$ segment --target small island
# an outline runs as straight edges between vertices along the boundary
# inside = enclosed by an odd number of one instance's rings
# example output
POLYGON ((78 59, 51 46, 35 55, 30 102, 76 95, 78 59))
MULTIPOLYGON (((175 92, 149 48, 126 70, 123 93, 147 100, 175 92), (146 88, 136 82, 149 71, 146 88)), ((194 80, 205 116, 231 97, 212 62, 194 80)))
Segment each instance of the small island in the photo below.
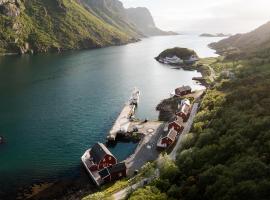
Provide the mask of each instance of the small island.
POLYGON ((195 64, 194 63, 199 60, 199 58, 195 51, 190 49, 186 48, 175 47, 175 48, 168 49, 159 54, 155 59, 159 62, 165 64, 177 66, 182 66, 195 64))
POLYGON ((214 34, 206 33, 204 33, 199 36, 201 37, 228 37, 232 35, 230 34, 218 33, 214 34))

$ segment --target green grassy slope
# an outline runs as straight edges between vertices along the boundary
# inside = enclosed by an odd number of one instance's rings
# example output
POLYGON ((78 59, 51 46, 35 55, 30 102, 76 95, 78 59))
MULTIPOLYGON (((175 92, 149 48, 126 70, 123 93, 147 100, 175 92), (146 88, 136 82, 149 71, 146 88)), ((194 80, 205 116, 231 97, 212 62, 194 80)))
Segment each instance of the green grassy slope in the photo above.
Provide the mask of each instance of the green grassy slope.
POLYGON ((270 22, 267 23, 248 33, 235 35, 223 40, 219 41, 220 42, 210 44, 211 47, 215 49, 220 53, 224 55, 231 54, 236 54, 236 53, 242 57, 250 57, 254 56, 261 57, 269 57, 270 53, 270 22))
POLYGON ((21 12, 18 17, 10 17, 0 14, 0 41, 1 47, 0 52, 20 52, 22 48, 25 52, 29 49, 34 50, 34 52, 42 52, 64 50, 101 47, 126 43, 134 39, 133 37, 101 20, 89 12, 76 1, 70 0, 26 0, 25 1, 20 8, 21 12))

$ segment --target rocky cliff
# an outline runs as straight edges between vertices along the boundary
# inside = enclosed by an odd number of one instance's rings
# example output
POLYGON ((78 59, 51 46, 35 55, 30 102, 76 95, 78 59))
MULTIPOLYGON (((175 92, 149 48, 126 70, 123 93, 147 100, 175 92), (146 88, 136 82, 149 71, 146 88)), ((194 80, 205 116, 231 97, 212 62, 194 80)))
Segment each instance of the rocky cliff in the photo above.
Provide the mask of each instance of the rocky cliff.
POLYGON ((128 8, 127 10, 119 0, 79 0, 82 4, 86 6, 89 10, 91 12, 96 16, 100 18, 110 24, 128 33, 138 37, 146 36, 163 35, 169 35, 175 33, 163 31, 157 28, 155 24, 154 20, 150 12, 147 8, 142 7, 134 8, 128 8))

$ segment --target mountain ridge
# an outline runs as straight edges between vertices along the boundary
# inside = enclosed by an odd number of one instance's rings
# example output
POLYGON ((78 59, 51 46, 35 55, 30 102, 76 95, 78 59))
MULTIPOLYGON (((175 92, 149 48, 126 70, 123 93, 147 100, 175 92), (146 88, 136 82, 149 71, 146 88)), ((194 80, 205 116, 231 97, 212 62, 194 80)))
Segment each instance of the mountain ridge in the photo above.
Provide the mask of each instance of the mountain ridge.
MULTIPOLYGON (((121 2, 117 0, 28 0, 0 0, 0 55, 33 53, 52 52, 58 52, 67 50, 86 49, 99 48, 108 46, 119 45, 138 41, 141 37, 150 36, 144 33, 129 20, 126 10, 121 2)), ((151 13, 148 17, 152 17, 151 13)))
POLYGON ((245 57, 255 55, 253 54, 260 55, 258 54, 264 55, 265 53, 265 56, 269 55, 270 47, 270 21, 269 21, 252 31, 244 34, 237 34, 225 39, 215 43, 211 43, 209 46, 217 51, 217 53, 222 54, 220 55, 231 54, 237 54, 245 57))

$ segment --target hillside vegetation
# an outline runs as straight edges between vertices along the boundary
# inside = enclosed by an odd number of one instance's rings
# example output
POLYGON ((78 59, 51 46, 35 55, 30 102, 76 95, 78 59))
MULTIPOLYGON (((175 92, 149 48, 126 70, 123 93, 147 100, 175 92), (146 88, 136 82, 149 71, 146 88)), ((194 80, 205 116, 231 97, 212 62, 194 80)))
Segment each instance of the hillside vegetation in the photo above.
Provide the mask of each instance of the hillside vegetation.
POLYGON ((68 0, 26 0, 24 1, 18 1, 20 4, 2 4, 2 7, 12 5, 12 8, 19 13, 17 15, 10 13, 5 15, 0 13, 0 40, 2 53, 16 52, 24 53, 30 51, 39 52, 56 51, 72 49, 93 48, 126 43, 134 39, 124 32, 104 22, 90 13, 76 1, 68 0))
POLYGON ((201 104, 200 110, 196 117, 192 130, 185 139, 182 144, 182 148, 178 154, 176 163, 169 166, 161 171, 161 177, 148 187, 139 190, 131 195, 131 199, 174 199, 191 200, 220 199, 229 200, 268 199, 270 195, 270 97, 269 89, 270 81, 270 64, 260 65, 253 65, 246 61, 228 62, 230 61, 214 62, 212 68, 221 68, 231 70, 235 75, 235 79, 229 79, 220 77, 214 87, 207 92, 201 104), (161 194, 156 198, 151 198, 152 194, 161 194))
POLYGON ((176 48, 173 48, 165 50, 161 53, 159 55, 156 59, 157 59, 157 60, 161 58, 177 56, 179 58, 184 59, 182 60, 187 60, 193 55, 197 56, 196 52, 195 51, 190 49, 184 48, 174 47, 176 48))
POLYGON ((244 34, 238 34, 223 40, 219 41, 220 42, 210 44, 210 47, 214 48, 219 53, 223 55, 236 56, 243 58, 252 57, 257 56, 255 57, 262 58, 268 58, 270 54, 270 22, 267 23, 252 31, 248 33, 244 34))
POLYGON ((169 160, 167 166, 161 170, 161 177, 147 187, 140 189, 131 194, 130 199, 154 199, 161 200, 165 199, 198 200, 267 200, 270 196, 270 65, 269 54, 270 23, 267 24, 247 34, 234 36, 212 45, 217 51, 221 50, 225 57, 202 59, 201 64, 209 65, 217 73, 218 77, 208 90, 201 103, 199 111, 196 116, 191 132, 183 137, 182 144, 175 163, 169 160), (227 49, 232 47, 237 48, 236 52, 227 49), (244 55, 238 52, 243 51, 244 55))
POLYGON ((124 44, 129 42, 138 41, 141 37, 153 35, 164 35, 169 34, 158 29, 155 25, 151 13, 146 8, 135 9, 134 15, 139 16, 135 19, 129 17, 129 9, 125 9, 120 1, 116 0, 0 0, 0 54, 18 53, 22 54, 26 53, 30 53, 54 51, 60 51, 74 49, 98 48, 107 46, 124 44), (144 21, 143 25, 138 25, 138 21, 144 21))

